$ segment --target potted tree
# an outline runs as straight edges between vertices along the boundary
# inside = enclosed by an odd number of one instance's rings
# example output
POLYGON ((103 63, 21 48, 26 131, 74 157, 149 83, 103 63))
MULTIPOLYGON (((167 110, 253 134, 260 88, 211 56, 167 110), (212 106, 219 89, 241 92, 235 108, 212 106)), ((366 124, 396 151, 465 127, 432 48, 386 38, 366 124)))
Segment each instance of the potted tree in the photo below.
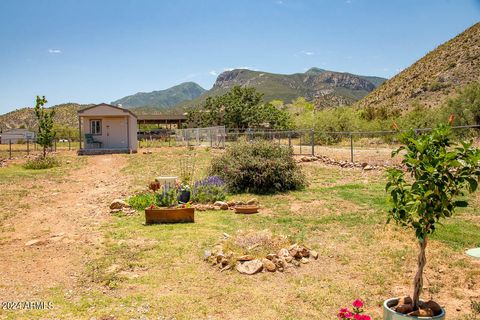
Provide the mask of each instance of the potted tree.
POLYGON ((149 185, 149 189, 153 192, 152 198, 152 203, 145 210, 146 224, 161 223, 194 222, 194 213, 195 209, 188 204, 178 204, 177 195, 177 188, 168 188, 164 185, 162 185, 158 182, 153 182, 149 185))
POLYGON ((480 150, 472 147, 472 143, 463 142, 457 145, 450 141, 451 128, 449 125, 441 125, 430 132, 419 134, 411 130, 400 135, 402 146, 393 152, 392 157, 403 151, 403 163, 409 176, 405 176, 405 171, 393 168, 388 171, 388 180, 386 187, 391 205, 389 212, 388 221, 393 220, 402 227, 413 229, 419 245, 418 267, 414 280, 413 297, 386 300, 384 304, 384 319, 409 319, 417 317, 424 319, 445 319, 445 312, 436 302, 419 300, 423 284, 423 273, 426 262, 425 252, 429 236, 435 232, 437 223, 442 219, 451 217, 457 207, 468 207, 468 202, 463 198, 458 197, 477 190, 480 174, 480 150))

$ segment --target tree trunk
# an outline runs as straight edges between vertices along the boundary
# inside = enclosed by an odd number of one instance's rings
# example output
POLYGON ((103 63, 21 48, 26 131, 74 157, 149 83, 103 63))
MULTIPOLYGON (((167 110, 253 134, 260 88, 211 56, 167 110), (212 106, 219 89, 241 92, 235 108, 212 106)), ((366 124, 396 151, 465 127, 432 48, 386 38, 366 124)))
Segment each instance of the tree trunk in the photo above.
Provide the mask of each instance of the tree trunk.
POLYGON ((418 265, 417 272, 414 279, 414 285, 413 300, 414 306, 413 304, 413 309, 416 310, 418 309, 420 296, 423 286, 423 272, 426 262, 425 250, 426 248, 427 242, 427 238, 423 238, 425 239, 419 241, 420 250, 418 258, 418 265))
POLYGON ((47 157, 46 156, 46 146, 43 146, 43 158, 47 157))

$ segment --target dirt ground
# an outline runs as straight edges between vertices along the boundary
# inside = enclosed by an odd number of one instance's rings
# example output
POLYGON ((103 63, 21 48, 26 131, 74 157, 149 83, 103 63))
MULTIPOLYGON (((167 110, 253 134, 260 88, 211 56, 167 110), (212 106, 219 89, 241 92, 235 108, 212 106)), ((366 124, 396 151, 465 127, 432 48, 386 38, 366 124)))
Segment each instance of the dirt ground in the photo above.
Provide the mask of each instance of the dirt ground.
MULTIPOLYGON (((220 212, 199 212, 194 225, 141 227, 144 219, 141 214, 117 217, 111 216, 108 206, 112 200, 130 195, 135 187, 143 186, 158 173, 176 174, 178 159, 188 156, 183 148, 157 148, 150 154, 73 157, 74 152, 60 154, 82 162, 78 167, 67 169, 64 177, 46 175, 22 180, 7 188, 30 191, 21 201, 11 200, 18 207, 17 214, 0 223, 0 301, 48 300, 61 296, 64 301, 54 301, 56 309, 46 313, 9 312, 6 319, 103 319, 325 319, 333 319, 339 308, 348 304, 355 297, 367 298, 369 312, 376 319, 380 318, 382 298, 405 294, 410 291, 416 257, 415 245, 410 235, 392 226, 385 227, 383 186, 379 183, 383 174, 380 170, 364 171, 357 168, 342 169, 319 162, 301 163, 311 185, 305 191, 271 196, 258 196, 265 209, 261 215, 246 217, 220 212), (268 228, 286 234, 305 238, 322 256, 321 261, 289 272, 246 277, 235 273, 222 273, 202 261, 202 253, 225 232, 232 234, 241 228, 262 230, 268 228), (101 272, 117 267, 119 272, 136 276, 122 280, 116 276, 107 279, 117 285, 112 287, 86 277, 86 266, 96 258, 101 272), (51 293, 58 287, 60 294, 51 293)), ((470 319, 470 299, 478 300, 479 263, 464 256, 462 240, 470 245, 464 234, 477 239, 480 195, 476 197, 469 212, 457 215, 449 233, 440 234, 442 241, 432 240, 428 250, 428 267, 425 274, 425 295, 445 303, 450 319, 470 319), (449 234, 461 250, 448 246, 449 234)), ((197 164, 200 170, 210 160, 213 151, 200 150, 197 164)), ((243 195, 242 201, 252 195, 243 195)))
MULTIPOLYGON (((31 209, 21 211, 4 223, 0 249, 0 301, 31 299, 44 290, 58 286, 72 288, 78 285, 79 276, 84 267, 87 252, 102 243, 102 233, 98 230, 102 223, 109 218, 108 205, 112 198, 125 193, 127 186, 119 176, 119 172, 126 164, 126 159, 119 156, 96 156, 87 158, 87 164, 78 170, 72 170, 66 178, 59 183, 50 179, 33 180, 34 185, 41 185, 46 193, 34 192, 28 200, 31 209)), ((32 181, 27 181, 22 187, 32 189, 32 181)))

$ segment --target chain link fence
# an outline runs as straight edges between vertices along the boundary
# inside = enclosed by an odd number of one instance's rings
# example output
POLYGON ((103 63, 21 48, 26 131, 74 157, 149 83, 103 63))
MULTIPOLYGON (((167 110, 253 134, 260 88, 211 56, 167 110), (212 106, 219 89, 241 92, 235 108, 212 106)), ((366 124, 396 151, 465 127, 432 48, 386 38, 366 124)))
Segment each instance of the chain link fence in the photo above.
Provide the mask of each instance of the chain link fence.
MULTIPOLYGON (((227 133, 226 142, 227 145, 240 139, 246 139, 248 142, 256 139, 263 139, 273 141, 281 145, 287 145, 291 147, 295 155, 306 155, 325 156, 337 161, 356 162, 363 162, 371 164, 388 165, 397 164, 401 159, 391 157, 392 151, 399 147, 398 135, 398 131, 345 132, 338 132, 318 131, 311 129, 307 130, 279 131, 267 131, 249 130, 242 132, 236 131, 231 131, 227 133)), ((473 139, 476 145, 480 147, 480 126, 461 126, 452 128, 454 137, 458 139, 473 139)), ((430 128, 413 129, 419 133, 431 130, 430 128)))
MULTIPOLYGON (((262 139, 273 141, 281 145, 290 146, 295 155, 306 155, 325 156, 337 161, 356 162, 363 162, 371 164, 384 164, 388 165, 398 163, 399 158, 391 159, 391 152, 399 146, 397 131, 347 132, 337 132, 319 131, 310 129, 285 131, 261 130, 227 130, 223 127, 177 129, 174 135, 163 136, 159 139, 150 138, 139 141, 141 147, 160 147, 177 146, 223 148, 241 139, 249 140, 262 139)), ((42 148, 32 140, 14 141, 2 140, 0 144, 0 159, 15 158, 42 152, 42 148)), ((476 145, 480 147, 480 125, 475 126, 465 126, 453 127, 453 136, 458 139, 473 139, 476 145)), ((79 142, 68 137, 56 139, 49 151, 55 151, 78 150, 79 142)), ((431 130, 430 128, 414 129, 418 132, 431 130)))
POLYGON ((225 148, 226 136, 227 136, 225 126, 216 126, 218 127, 197 128, 179 129, 175 130, 175 138, 177 146, 202 146, 214 148, 225 148))

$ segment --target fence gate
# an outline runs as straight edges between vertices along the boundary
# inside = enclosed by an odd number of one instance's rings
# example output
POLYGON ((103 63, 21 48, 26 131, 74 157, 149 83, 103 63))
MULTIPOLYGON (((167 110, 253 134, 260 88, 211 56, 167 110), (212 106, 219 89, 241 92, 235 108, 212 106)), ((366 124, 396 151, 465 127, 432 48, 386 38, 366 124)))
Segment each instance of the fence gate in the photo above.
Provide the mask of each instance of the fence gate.
POLYGON ((226 131, 224 126, 216 126, 218 127, 196 128, 180 129, 176 129, 175 132, 176 141, 177 145, 192 146, 205 146, 215 148, 224 148, 225 146, 226 131))

